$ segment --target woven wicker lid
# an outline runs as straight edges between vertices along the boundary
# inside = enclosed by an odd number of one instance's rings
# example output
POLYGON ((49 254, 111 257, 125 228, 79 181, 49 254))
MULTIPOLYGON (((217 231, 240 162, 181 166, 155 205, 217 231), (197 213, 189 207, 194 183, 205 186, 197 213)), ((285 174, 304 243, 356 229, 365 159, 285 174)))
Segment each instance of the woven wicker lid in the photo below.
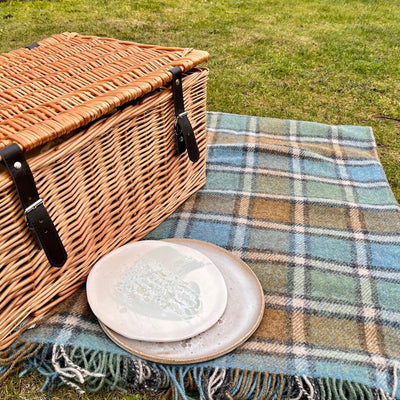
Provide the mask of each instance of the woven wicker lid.
POLYGON ((17 143, 26 151, 40 146, 56 138, 71 132, 106 114, 116 107, 140 97, 164 85, 172 79, 172 75, 167 71, 175 66, 180 66, 185 72, 209 58, 208 52, 191 49, 162 47, 135 43, 100 37, 82 36, 75 33, 62 33, 38 42, 39 47, 20 49, 0 55, 0 149, 12 143, 17 143))

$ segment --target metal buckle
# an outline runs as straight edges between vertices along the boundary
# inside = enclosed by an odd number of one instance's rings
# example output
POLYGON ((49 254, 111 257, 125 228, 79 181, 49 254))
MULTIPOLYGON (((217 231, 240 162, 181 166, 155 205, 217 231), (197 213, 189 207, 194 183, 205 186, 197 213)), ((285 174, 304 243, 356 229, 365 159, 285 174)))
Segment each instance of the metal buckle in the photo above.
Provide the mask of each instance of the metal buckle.
POLYGON ((177 120, 178 119, 185 117, 188 113, 188 111, 185 111, 176 116, 177 120))
POLYGON ((39 199, 25 209, 25 215, 29 214, 32 211, 38 207, 38 206, 43 205, 43 201, 40 197, 39 199))
POLYGON ((41 205, 43 205, 43 201, 40 197, 38 200, 33 203, 24 210, 24 215, 25 221, 33 236, 36 242, 40 249, 44 249, 41 241, 36 231, 29 221, 29 214, 34 210, 41 205))

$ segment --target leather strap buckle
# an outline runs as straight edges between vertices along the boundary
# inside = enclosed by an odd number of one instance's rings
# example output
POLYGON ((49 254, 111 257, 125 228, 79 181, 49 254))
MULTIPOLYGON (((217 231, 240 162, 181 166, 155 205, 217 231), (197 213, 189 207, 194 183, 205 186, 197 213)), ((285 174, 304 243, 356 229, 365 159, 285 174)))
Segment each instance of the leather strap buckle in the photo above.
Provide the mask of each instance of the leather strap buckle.
POLYGON ((182 118, 188 115, 188 113, 189 112, 185 111, 176 116, 177 119, 182 118))
POLYGON ((43 205, 43 201, 40 197, 39 199, 25 209, 25 216, 31 212, 32 210, 36 209, 39 205, 43 205))
POLYGON ((173 97, 176 120, 175 127, 175 145, 177 154, 181 154, 187 150, 189 159, 193 162, 198 161, 200 155, 194 132, 188 117, 188 113, 184 107, 184 103, 182 83, 182 71, 180 67, 175 67, 170 70, 173 76, 172 83, 173 97))

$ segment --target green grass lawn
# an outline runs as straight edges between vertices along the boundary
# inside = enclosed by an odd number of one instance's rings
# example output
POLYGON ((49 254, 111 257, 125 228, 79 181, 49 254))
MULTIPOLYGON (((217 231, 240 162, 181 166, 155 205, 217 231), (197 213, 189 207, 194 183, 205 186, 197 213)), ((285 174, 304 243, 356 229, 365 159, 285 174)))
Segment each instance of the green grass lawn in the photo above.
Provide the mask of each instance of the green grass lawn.
MULTIPOLYGON (((316 121, 331 124, 372 125, 378 145, 379 154, 393 192, 400 202, 400 70, 400 8, 397 0, 286 0, 162 0, 124 0, 12 1, 0 0, 0 53, 24 46, 59 32, 72 31, 89 35, 101 35, 140 42, 171 46, 192 47, 208 51, 212 57, 206 65, 210 70, 208 110, 282 118, 316 121)), ((12 378, 0 389, 14 393, 12 398, 40 398, 36 397, 16 397, 20 383, 12 378)), ((37 378, 32 378, 33 393, 37 392, 37 378)), ((66 391, 60 391, 59 398, 69 398, 66 391)), ((103 395, 86 398, 100 399, 107 398, 103 395)))

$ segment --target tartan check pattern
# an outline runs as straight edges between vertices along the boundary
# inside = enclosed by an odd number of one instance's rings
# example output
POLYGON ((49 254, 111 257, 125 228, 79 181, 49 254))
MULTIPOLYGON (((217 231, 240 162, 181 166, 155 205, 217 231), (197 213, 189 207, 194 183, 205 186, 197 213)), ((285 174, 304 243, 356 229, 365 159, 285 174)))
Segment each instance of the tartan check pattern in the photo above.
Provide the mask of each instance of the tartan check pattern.
POLYGON ((220 361, 220 365, 238 366, 293 375, 324 376, 353 380, 390 390, 393 385, 393 368, 400 355, 400 212, 378 158, 372 130, 368 127, 334 126, 298 121, 289 121, 214 113, 208 113, 209 140, 207 184, 171 217, 150 234, 147 238, 183 237, 208 241, 232 251, 246 262, 259 277, 265 292, 265 317, 255 335, 233 354, 220 361))
MULTIPOLYGON (((145 239, 188 238, 207 241, 231 251, 245 261, 258 276, 265 292, 265 314, 260 326, 253 336, 235 351, 200 366, 234 368, 316 378, 326 377, 359 382, 392 394, 396 386, 397 368, 400 357, 400 209, 392 193, 377 154, 372 128, 353 126, 333 126, 310 122, 282 120, 210 112, 208 116, 209 137, 206 185, 188 200, 171 216, 148 235, 145 239)), ((55 340, 61 330, 54 330, 50 340, 55 340)), ((67 340, 68 344, 79 345, 73 337, 67 340)), ((94 328, 88 335, 99 336, 94 328)), ((34 339, 35 329, 27 334, 34 339)), ((400 396, 400 387, 394 395, 400 396)))

